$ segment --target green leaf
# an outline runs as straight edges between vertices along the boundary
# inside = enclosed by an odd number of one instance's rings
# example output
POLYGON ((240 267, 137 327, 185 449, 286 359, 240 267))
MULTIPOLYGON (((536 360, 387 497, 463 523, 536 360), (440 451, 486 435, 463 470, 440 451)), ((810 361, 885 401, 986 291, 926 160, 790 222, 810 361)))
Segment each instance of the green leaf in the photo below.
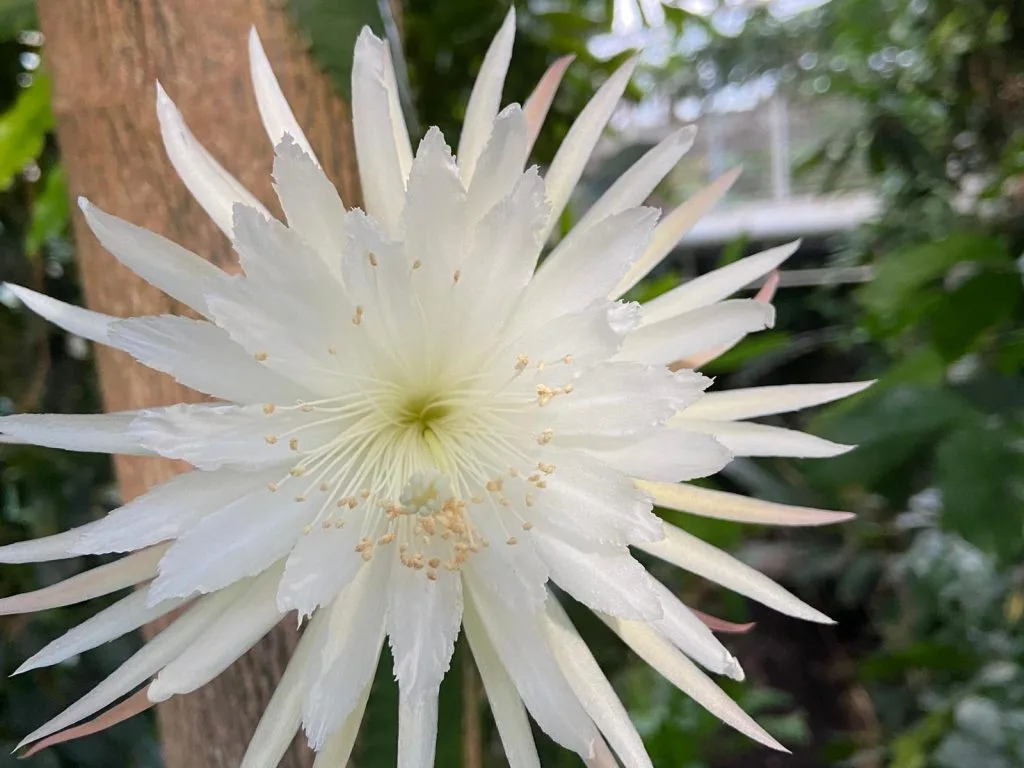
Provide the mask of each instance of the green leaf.
POLYGON ((945 297, 932 311, 930 319, 931 336, 939 352, 949 361, 957 360, 976 346, 982 336, 989 330, 1001 325, 1012 317, 1021 303, 1024 288, 1019 280, 998 271, 985 271, 970 278, 945 297))
POLYGON ((47 240, 61 236, 67 229, 70 218, 70 211, 65 177, 62 166, 57 166, 48 172, 32 208, 30 225, 26 236, 25 245, 26 253, 31 255, 36 254, 47 240))
POLYGON ((50 101, 50 78, 41 72, 34 77, 31 85, 20 92, 13 106, 0 117, 0 189, 7 189, 27 164, 37 159, 44 149, 47 133, 54 127, 50 101))
POLYGON ((34 28, 36 24, 36 0, 0 0, 0 40, 8 40, 17 36, 20 32, 34 28))

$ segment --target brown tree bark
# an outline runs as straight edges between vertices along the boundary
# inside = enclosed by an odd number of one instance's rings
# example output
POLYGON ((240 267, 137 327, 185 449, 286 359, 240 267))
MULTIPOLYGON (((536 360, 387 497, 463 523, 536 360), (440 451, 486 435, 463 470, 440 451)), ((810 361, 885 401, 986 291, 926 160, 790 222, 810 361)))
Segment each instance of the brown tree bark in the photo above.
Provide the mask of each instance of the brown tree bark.
MULTIPOLYGON (((161 146, 155 111, 155 79, 161 80, 201 142, 272 210, 276 210, 270 182, 272 151, 261 124, 249 80, 246 40, 250 25, 256 24, 284 91, 324 166, 350 204, 357 201, 358 191, 349 110, 314 66, 275 0, 39 0, 40 25, 47 39, 47 62, 53 77, 57 132, 72 196, 84 195, 102 208, 173 239, 227 269, 235 262, 227 240, 192 200, 172 170, 161 146)), ((235 768, 294 646, 297 637, 292 617, 215 681, 192 695, 173 698, 158 709, 167 768, 235 768)), ((182 308, 126 270, 99 246, 75 208, 74 229, 87 305, 97 310, 119 316, 181 312, 182 308)), ((106 409, 119 410, 201 399, 169 378, 135 364, 125 354, 97 348, 101 388, 106 409)), ((115 465, 125 501, 188 467, 168 461, 118 457, 115 465)), ((312 765, 311 753, 297 740, 282 765, 293 768, 312 765)))

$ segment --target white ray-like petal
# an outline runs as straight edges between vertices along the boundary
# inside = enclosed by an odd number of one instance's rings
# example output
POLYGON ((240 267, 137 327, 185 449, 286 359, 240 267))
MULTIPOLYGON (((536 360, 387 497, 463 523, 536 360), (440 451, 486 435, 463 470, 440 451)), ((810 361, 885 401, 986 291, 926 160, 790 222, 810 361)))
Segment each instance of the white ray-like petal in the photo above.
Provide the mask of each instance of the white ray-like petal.
POLYGON ((358 524, 351 523, 339 528, 333 525, 327 527, 319 526, 299 538, 288 557, 284 574, 280 582, 278 592, 278 604, 282 611, 297 610, 300 617, 312 615, 318 607, 329 605, 338 593, 348 585, 364 565, 361 554, 355 548, 363 534, 358 524))
POLYGON ((469 220, 478 221, 500 201, 510 195, 523 174, 523 160, 526 154, 527 130, 526 119, 521 108, 514 104, 506 108, 495 118, 489 139, 480 156, 472 182, 468 184, 469 220))
POLYGON ((776 312, 771 305, 749 299, 734 299, 695 309, 659 322, 645 325, 628 335, 623 343, 618 359, 655 364, 668 364, 754 331, 773 327, 776 312))
POLYGON ((687 695, 719 719, 755 741, 778 751, 789 752, 783 746, 762 728, 686 657, 650 627, 644 624, 600 616, 604 621, 643 659, 687 695))
POLYGON ((566 71, 575 59, 575 55, 568 55, 559 58, 548 68, 529 97, 524 104, 523 108, 529 130, 528 141, 524 161, 533 147, 540 132, 556 93, 566 71))
POLYGON ((546 615, 543 624, 546 635, 559 666, 585 710, 625 763, 632 768, 654 768, 640 737, 621 701, 600 668, 587 645, 580 636, 556 598, 551 595, 545 605, 546 615))
POLYGON ((413 155, 408 125, 401 104, 400 93, 395 66, 395 57, 392 52, 389 42, 385 42, 387 49, 387 55, 384 62, 384 79, 388 94, 389 113, 391 117, 391 125, 401 173, 403 179, 408 179, 413 159, 413 155))
POLYGON ((129 431, 131 425, 138 416, 138 411, 125 411, 106 414, 22 414, 0 417, 0 443, 25 444, 82 452, 91 452, 130 455, 152 455, 153 451, 143 445, 141 440, 129 431))
POLYGON ((14 674, 20 674, 30 670, 54 665, 111 641, 165 615, 185 603, 185 599, 176 599, 162 602, 154 606, 147 606, 147 597, 144 589, 139 589, 88 619, 54 640, 23 663, 14 674))
POLYGON ((155 702, 164 701, 172 696, 192 692, 214 678, 247 651, 276 625, 284 615, 276 606, 276 587, 283 565, 279 564, 260 573, 234 601, 207 627, 205 632, 161 671, 149 688, 148 697, 155 702))
POLYGON ((670 422, 675 428, 712 435, 736 457, 778 457, 821 458, 834 457, 848 452, 856 446, 836 443, 807 433, 775 426, 744 422, 694 419, 678 416, 670 422))
POLYGON ((96 527, 99 521, 95 521, 57 534, 34 539, 18 542, 0 547, 0 563, 8 564, 45 562, 68 559, 79 556, 72 548, 85 532, 96 527))
POLYGON ((22 303, 35 313, 64 330, 88 340, 107 344, 109 327, 117 318, 74 306, 21 286, 4 282, 4 287, 11 291, 22 303))
POLYGON ((464 626, 467 639, 482 680, 487 699, 495 721, 508 763, 510 768, 540 768, 540 763, 525 707, 514 684, 500 659, 476 611, 467 610, 464 617, 464 626))
POLYGON ((722 420, 727 421, 756 418, 764 416, 796 411, 842 399, 859 392, 872 385, 873 380, 847 383, 790 385, 756 387, 709 393, 685 411, 685 418, 722 420))
POLYGON ((320 166, 314 152, 285 98, 254 26, 250 30, 248 46, 251 79, 260 115, 265 129, 272 144, 276 146, 288 135, 316 165, 320 166))
POLYGON ((623 474, 651 480, 670 481, 680 481, 706 477, 719 471, 733 459, 732 454, 711 436, 679 430, 658 429, 636 439, 625 439, 604 445, 592 438, 588 443, 580 443, 579 447, 591 456, 609 465, 623 474))
POLYGON ((437 692, 425 694, 415 698, 408 692, 400 691, 398 725, 398 743, 397 768, 433 768, 436 746, 438 710, 438 696, 437 692))
POLYGON ((659 542, 639 544, 640 548, 683 569, 709 580, 784 614, 816 623, 833 624, 831 619, 802 601, 766 576, 721 550, 674 526, 665 525, 666 538, 659 542))
POLYGON ((710 671, 719 674, 724 674, 735 680, 744 680, 744 673, 736 658, 731 655, 706 625, 669 590, 658 582, 656 588, 662 607, 663 617, 648 623, 692 659, 710 671))
POLYGON ((781 504, 686 484, 657 483, 637 480, 636 486, 651 496, 657 506, 706 517, 745 523, 790 526, 814 526, 838 523, 854 518, 852 513, 840 512, 781 504))
POLYGON ((166 151, 173 167, 194 198, 229 239, 232 235, 234 205, 240 203, 258 210, 269 218, 269 214, 263 206, 241 183, 225 170, 195 138, 188 128, 178 109, 158 81, 156 104, 161 133, 166 151))
POLYGON ((738 178, 741 169, 737 168, 724 174, 676 208, 662 219, 655 231, 651 242, 646 251, 615 288, 608 298, 619 298, 643 279, 673 250, 680 240, 694 225, 698 220, 721 200, 738 178))
POLYGON ((621 768, 619 764, 607 743, 603 738, 599 737, 595 742, 594 749, 594 756, 585 761, 586 768, 621 768))
POLYGON ((110 563, 90 569, 48 587, 0 599, 0 615, 34 612, 78 603, 125 589, 151 579, 156 574, 157 564, 168 547, 161 545, 137 552, 110 563))
POLYGON ((336 768, 348 765, 362 721, 372 686, 372 679, 366 685, 354 709, 345 719, 341 727, 328 737, 325 745, 317 752, 313 768, 336 768))
POLYGON ((105 212, 81 196, 78 203, 90 228, 103 247, 123 264, 145 280, 176 300, 204 315, 206 314, 205 285, 223 279, 224 273, 215 265, 168 239, 105 212))
POLYGON ((644 323, 653 323, 699 307, 706 306, 722 300, 776 269, 798 249, 801 243, 797 240, 747 257, 689 281, 644 304, 644 323))
POLYGON ((637 58, 631 58, 617 70, 600 88, 574 122, 558 150, 545 177, 546 190, 551 209, 544 239, 551 233, 562 214, 577 183, 606 125, 623 94, 636 66, 637 58))
POLYGON ((488 50, 476 79, 468 101, 457 153, 460 174, 464 185, 470 186, 479 159, 490 137, 493 124, 499 108, 505 77, 509 66, 515 36, 516 16, 513 4, 488 50))

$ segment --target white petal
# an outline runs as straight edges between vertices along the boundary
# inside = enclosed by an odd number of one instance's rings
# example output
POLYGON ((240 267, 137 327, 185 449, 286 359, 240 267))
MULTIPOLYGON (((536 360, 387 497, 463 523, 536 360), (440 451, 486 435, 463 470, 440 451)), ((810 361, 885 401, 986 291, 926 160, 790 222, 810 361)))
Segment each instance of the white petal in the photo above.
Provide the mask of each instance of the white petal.
POLYGON ((296 609, 300 617, 312 615, 318 606, 328 606, 339 592, 348 585, 364 565, 361 554, 355 548, 363 534, 357 521, 350 520, 343 528, 318 526, 299 538, 288 557, 285 572, 279 584, 278 605, 284 611, 296 609))
POLYGON ((644 254, 633 266, 611 294, 609 298, 618 298, 649 274, 671 251, 700 218, 719 202, 739 176, 740 169, 738 168, 724 174, 702 190, 683 203, 662 219, 655 231, 651 242, 644 254))
POLYGON ((326 611, 314 617, 304 631, 270 700, 261 717, 256 730, 246 749, 240 768, 277 768, 292 742, 301 722, 302 703, 309 663, 326 611))
POLYGON ((0 599, 0 615, 34 612, 78 603, 125 589, 151 579, 156 573, 157 564, 166 550, 166 546, 158 546, 137 552, 115 561, 88 570, 45 588, 0 599))
POLYGON ((468 578, 467 585, 465 621, 468 627, 477 621, 476 632, 486 632, 501 663, 507 671, 528 710, 541 729, 556 742, 586 758, 591 755, 597 731, 563 676, 544 637, 537 617, 529 614, 514 614, 508 611, 478 582, 468 578))
POLYGON ((189 130, 177 108, 170 99, 161 85, 157 82, 157 113, 164 145, 172 165, 180 178, 199 204, 227 236, 231 238, 233 225, 233 206, 238 203, 257 209, 269 218, 269 214, 259 201, 219 164, 206 149, 202 147, 189 130))
POLYGON ((260 116, 272 144, 276 146, 288 135, 318 166, 315 154, 285 98, 265 52, 256 29, 253 26, 250 30, 248 47, 249 53, 251 78, 260 116))
POLYGON ((153 451, 143 446, 139 438, 129 432, 131 425, 138 415, 134 410, 107 414, 22 414, 0 417, 0 443, 28 444, 65 450, 130 455, 152 455, 153 451))
POLYGON ((855 517, 850 513, 824 510, 781 504, 686 484, 655 483, 644 481, 636 481, 637 487, 652 496, 657 506, 711 518, 747 523, 792 526, 810 526, 831 524, 845 521, 855 517))
POLYGON ((328 738, 323 748, 317 752, 313 768, 335 768, 348 765, 360 727, 372 686, 372 679, 366 684, 360 698, 352 712, 346 717, 341 727, 328 738))
POLYGON ((666 538, 659 542, 637 545, 642 549, 683 569, 714 582, 782 613, 809 621, 826 624, 834 623, 831 619, 802 601, 764 575, 739 560, 674 526, 665 525, 666 538))
POLYGON ((397 768, 433 768, 436 745, 438 710, 438 696, 436 692, 413 699, 410 693, 400 691, 398 730, 398 743, 397 768))
POLYGON ((639 623, 601 617, 636 653, 662 675, 716 717, 750 738, 770 748, 784 752, 788 751, 758 725, 709 678, 681 653, 649 626, 639 623))
POLYGON ((184 603, 183 599, 165 601, 151 607, 146 605, 147 596, 145 590, 140 589, 96 614, 51 642, 21 665, 14 674, 19 674, 30 670, 54 665, 109 642, 167 614, 184 603))
POLYGON ((223 279, 224 273, 210 262, 164 237, 104 212, 81 196, 78 202, 88 225, 103 247, 128 268, 172 298, 204 315, 206 310, 203 285, 223 279))
POLYGON ((631 619, 655 620, 662 616, 661 603, 655 590, 656 583, 643 567, 631 556, 626 548, 616 549, 609 547, 599 552, 583 552, 563 542, 558 537, 535 533, 533 537, 550 570, 551 579, 574 598, 592 609, 631 619))
POLYGON ((840 444, 806 433, 775 426, 743 422, 691 419, 680 416, 672 420, 672 426, 679 429, 712 435, 735 456, 750 457, 768 456, 773 457, 822 458, 837 456, 852 450, 855 446, 840 444))
POLYGON ((641 437, 621 440, 602 445, 592 438, 590 444, 580 443, 580 447, 590 455, 625 474, 649 480, 676 481, 693 479, 710 475, 719 471, 731 461, 732 455, 711 436, 663 427, 641 437))
POLYGON ((393 98, 388 70, 390 55, 386 44, 374 36, 367 26, 357 38, 352 76, 352 100, 354 137, 363 195, 367 212, 377 220, 388 234, 396 234, 405 197, 405 180, 399 148, 395 138, 399 131, 392 109, 393 98))
POLYGON ((281 565, 263 573, 249 584, 246 590, 210 623, 202 635, 161 671, 149 688, 148 696, 151 701, 161 702, 175 695, 192 692, 210 681, 247 651, 278 623, 284 614, 278 610, 276 603, 276 585, 281 573, 281 565))
POLYGON ((733 299, 693 310, 656 323, 645 325, 628 335, 624 341, 618 359, 657 364, 669 364, 751 332, 769 328, 774 324, 775 312, 773 306, 751 299, 733 299))
POLYGON ((18 285, 3 283, 4 287, 11 291, 19 300, 35 313, 66 331, 86 339, 106 344, 109 326, 116 318, 62 302, 18 285))
POLYGON ((408 127, 401 105, 400 94, 395 68, 395 58, 390 51, 390 44, 385 42, 388 50, 385 59, 384 79, 388 94, 389 106, 389 112, 391 116, 391 125, 400 168, 403 180, 408 179, 413 159, 413 155, 408 127))
POLYGON ((175 658, 230 604, 237 594, 233 589, 203 599, 145 645, 95 688, 59 715, 30 734, 18 745, 17 749, 70 726, 106 707, 141 684, 175 658))
POLYGON ((550 596, 546 604, 546 616, 543 624, 546 635, 559 666, 585 710, 627 766, 634 768, 653 768, 643 743, 627 712, 587 646, 554 596, 550 596))
POLYGON ((861 381, 848 383, 789 385, 758 387, 710 393, 686 410, 685 418, 725 420, 739 420, 795 411, 845 398, 869 387, 874 381, 861 381))
POLYGON ((536 87, 524 104, 523 109, 529 129, 527 153, 532 149, 540 132, 561 81, 570 64, 575 60, 575 55, 567 55, 558 59, 548 68, 536 87))
POLYGON ((526 711, 515 685, 504 667, 479 618, 475 612, 467 611, 464 622, 466 636, 482 680, 487 699, 497 727, 509 768, 540 768, 540 763, 526 711))
POLYGON ((392 551, 386 555, 393 561, 388 589, 387 630, 394 660, 394 673, 401 692, 411 699, 434 696, 448 670, 461 624, 463 607, 461 574, 440 570, 436 582, 427 578, 425 573, 405 566, 392 551))
POLYGON ((577 183, 606 125, 623 94, 636 66, 637 60, 632 58, 620 67, 601 87, 575 120, 557 152, 545 177, 548 199, 551 204, 551 210, 545 235, 550 234, 562 214, 577 183))
POLYGON ((504 507, 500 507, 489 495, 484 501, 490 506, 473 508, 472 524, 480 536, 495 544, 474 555, 462 568, 466 576, 479 580, 505 609, 514 612, 533 613, 542 605, 547 595, 546 585, 549 575, 547 566, 538 553, 531 538, 522 536, 522 531, 517 528, 504 507), (503 544, 513 536, 517 536, 518 544, 514 546, 503 544))
POLYGON ((800 240, 763 251, 715 270, 683 284, 644 305, 644 323, 653 323, 699 307, 710 305, 727 297, 777 268, 799 248, 800 240))
POLYGON ((34 539, 17 542, 0 547, 0 563, 8 564, 45 562, 68 559, 79 555, 73 548, 85 532, 96 527, 99 521, 95 521, 57 534, 34 539))
POLYGON ((509 65, 514 41, 516 20, 514 7, 512 5, 499 31, 490 45, 474 84, 466 109, 457 155, 462 180, 468 187, 473 178, 477 163, 490 137, 492 127, 499 108, 505 78, 509 65))
POLYGON ((500 201, 509 195, 523 174, 523 165, 526 154, 527 132, 526 119, 521 108, 514 104, 506 108, 495 118, 489 139, 481 154, 473 180, 468 186, 468 196, 471 220, 479 220, 500 201))

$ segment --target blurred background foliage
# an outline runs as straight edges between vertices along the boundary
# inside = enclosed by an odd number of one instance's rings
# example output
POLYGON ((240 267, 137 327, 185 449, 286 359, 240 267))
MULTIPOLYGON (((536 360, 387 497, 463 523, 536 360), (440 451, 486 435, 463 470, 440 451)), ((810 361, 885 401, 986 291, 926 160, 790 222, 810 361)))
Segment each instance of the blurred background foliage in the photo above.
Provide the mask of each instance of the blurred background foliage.
MULTIPOLYGON (((786 173, 788 187, 815 198, 851 187, 870 192, 874 214, 858 226, 810 235, 792 267, 807 278, 779 291, 777 330, 750 340, 708 367, 724 386, 878 378, 875 388, 847 402, 777 421, 862 447, 832 460, 737 460, 714 483, 767 499, 855 511, 858 520, 837 529, 777 532, 673 514, 673 521, 766 571, 838 620, 834 628, 801 624, 652 563, 658 575, 697 608, 757 627, 727 640, 748 671, 748 683, 725 687, 795 754, 786 758, 754 749, 627 654, 600 622, 574 616, 623 696, 659 767, 848 766, 855 768, 1011 768, 1024 764, 1024 393, 1024 285, 1021 278, 1024 231, 1024 5, 1014 0, 731 0, 532 0, 519 3, 519 33, 505 99, 522 101, 555 56, 576 55, 536 151, 536 161, 546 163, 596 84, 638 43, 645 52, 626 107, 579 194, 575 214, 672 122, 699 120, 705 150, 686 160, 655 195, 656 203, 674 203, 740 158, 755 177, 772 163, 714 146, 721 121, 772 98, 837 105, 796 131, 786 173)), ((0 0, 0 276, 69 301, 80 300, 59 151, 53 141, 44 43, 27 0, 0 0)), ((317 59, 345 91, 354 32, 364 22, 402 44, 404 104, 417 126, 440 125, 454 145, 470 86, 506 4, 478 0, 405 0, 399 20, 378 0, 290 0, 289 9, 317 59)), ((0 451, 0 542, 45 535, 95 517, 117 504, 109 463, 101 457, 13 447, 0 451)), ((100 408, 89 346, 32 318, 8 295, 0 294, 0 410, 92 411, 100 408)), ((127 638, 55 668, 0 683, 0 766, 14 763, 8 751, 25 732, 103 678, 139 641, 127 638)), ((438 765, 502 766, 500 744, 468 666, 456 663, 443 691, 438 765)), ((51 768, 160 765, 151 721, 138 718, 96 737, 51 749, 34 763, 51 768)), ((98 608, 90 605, 0 620, 0 665, 5 676, 45 643, 98 608)), ((686 245, 637 294, 653 296, 692 274, 773 243, 740 231, 727 242, 686 245)), ((357 766, 394 766, 396 697, 385 658, 355 758, 357 766)), ((6 595, 56 581, 86 563, 73 561, 0 569, 0 589, 6 595)), ((544 766, 577 764, 540 737, 544 766)), ((733 198, 757 200, 757 188, 740 184, 733 198)))

